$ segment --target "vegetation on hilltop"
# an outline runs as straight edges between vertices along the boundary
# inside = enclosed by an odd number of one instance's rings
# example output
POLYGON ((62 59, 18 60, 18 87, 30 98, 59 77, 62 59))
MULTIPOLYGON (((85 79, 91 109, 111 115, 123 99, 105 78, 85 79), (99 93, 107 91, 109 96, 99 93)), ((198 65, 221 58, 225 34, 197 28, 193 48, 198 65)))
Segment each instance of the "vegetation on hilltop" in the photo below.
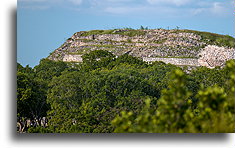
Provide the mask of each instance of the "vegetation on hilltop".
POLYGON ((57 62, 46 59, 42 59, 39 65, 32 68, 28 66, 24 67, 18 64, 17 69, 17 112, 18 122, 22 122, 26 119, 39 120, 45 117, 49 120, 47 126, 31 125, 25 128, 23 132, 36 133, 101 133, 124 132, 141 132, 150 133, 154 132, 167 133, 190 132, 194 133, 201 132, 205 133, 230 132, 234 132, 235 128, 234 108, 235 60, 228 61, 226 66, 222 68, 209 69, 205 67, 199 67, 187 74, 180 68, 170 64, 165 64, 161 62, 156 62, 148 64, 137 58, 125 54, 116 58, 111 52, 98 50, 85 54, 83 63, 71 63, 57 62))
POLYGON ((96 30, 86 31, 81 34, 81 36, 97 35, 108 34, 113 34, 126 35, 131 37, 141 35, 145 35, 145 32, 144 31, 140 29, 140 30, 131 29, 129 28, 124 28, 126 29, 121 29, 105 30, 96 30))
POLYGON ((206 32, 191 30, 183 29, 185 30, 176 30, 173 32, 178 33, 182 32, 189 33, 193 33, 202 37, 202 41, 203 41, 208 44, 220 46, 230 47, 231 48, 235 48, 235 38, 232 37, 228 35, 223 35, 214 33, 206 32))

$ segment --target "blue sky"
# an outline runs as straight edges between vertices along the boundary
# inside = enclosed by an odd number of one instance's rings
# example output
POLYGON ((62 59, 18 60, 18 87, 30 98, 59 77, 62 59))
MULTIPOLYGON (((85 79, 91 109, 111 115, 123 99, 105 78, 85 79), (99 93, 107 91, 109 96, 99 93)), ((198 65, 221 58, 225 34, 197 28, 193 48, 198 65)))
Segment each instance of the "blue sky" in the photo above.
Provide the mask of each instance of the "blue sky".
POLYGON ((70 37, 76 32, 89 30, 102 29, 111 29, 127 27, 138 29, 141 25, 150 28, 166 28, 174 29, 177 25, 181 29, 188 29, 211 32, 229 35, 234 37, 234 4, 233 0, 18 0, 17 13, 17 62, 25 66, 29 64, 32 68, 39 63, 40 59, 45 58, 54 50, 64 43, 65 40, 70 37))

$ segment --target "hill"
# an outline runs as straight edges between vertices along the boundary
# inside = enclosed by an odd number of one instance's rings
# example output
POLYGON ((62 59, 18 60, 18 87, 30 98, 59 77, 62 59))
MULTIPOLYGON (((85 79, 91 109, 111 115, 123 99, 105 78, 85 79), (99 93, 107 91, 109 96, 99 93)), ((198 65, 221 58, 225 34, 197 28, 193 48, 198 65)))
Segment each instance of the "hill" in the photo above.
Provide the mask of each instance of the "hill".
POLYGON ((128 54, 142 59, 147 62, 160 61, 177 65, 206 66, 210 68, 214 68, 216 66, 223 66, 227 60, 234 59, 235 48, 235 40, 233 37, 226 35, 222 35, 206 32, 202 32, 190 30, 179 30, 175 29, 171 30, 159 29, 142 29, 136 30, 127 28, 127 29, 99 30, 83 31, 75 33, 72 37, 66 40, 66 42, 48 56, 48 59, 56 61, 73 62, 82 62, 82 55, 91 51, 98 50, 106 50, 112 52, 114 55, 119 56, 124 54, 128 54))

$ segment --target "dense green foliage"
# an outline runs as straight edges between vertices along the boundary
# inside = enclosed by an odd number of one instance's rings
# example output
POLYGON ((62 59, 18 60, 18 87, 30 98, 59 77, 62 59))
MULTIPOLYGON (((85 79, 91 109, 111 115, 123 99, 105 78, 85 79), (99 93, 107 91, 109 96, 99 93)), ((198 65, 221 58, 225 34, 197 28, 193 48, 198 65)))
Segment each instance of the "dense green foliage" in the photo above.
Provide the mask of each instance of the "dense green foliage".
POLYGON ((180 68, 170 64, 165 64, 161 62, 155 62, 152 64, 147 64, 137 58, 127 55, 123 55, 116 58, 110 52, 98 50, 99 51, 93 51, 88 54, 83 55, 84 63, 68 63, 51 61, 46 59, 41 60, 40 64, 31 69, 29 66, 24 67, 18 64, 17 71, 17 107, 18 117, 35 118, 47 117, 49 121, 46 127, 37 126, 29 128, 27 132, 56 133, 100 133, 123 132, 160 132, 167 133, 190 132, 234 132, 234 85, 235 79, 234 70, 235 62, 232 60, 228 62, 226 67, 222 68, 208 69, 204 67, 199 67, 187 74, 180 68))
POLYGON ((17 66, 17 117, 40 118, 38 117, 46 116, 46 113, 49 108, 48 104, 46 102, 47 88, 47 84, 46 84, 42 81, 36 78, 34 71, 29 66, 23 67, 19 64, 17 66))

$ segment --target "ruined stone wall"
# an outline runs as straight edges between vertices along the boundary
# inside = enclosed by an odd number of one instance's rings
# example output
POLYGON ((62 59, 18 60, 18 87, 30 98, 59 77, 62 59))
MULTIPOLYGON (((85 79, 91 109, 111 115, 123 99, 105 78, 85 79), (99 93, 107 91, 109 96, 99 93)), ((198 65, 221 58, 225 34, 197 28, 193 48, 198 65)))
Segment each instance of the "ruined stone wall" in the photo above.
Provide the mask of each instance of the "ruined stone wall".
POLYGON ((205 66, 209 68, 213 68, 217 66, 223 66, 227 60, 235 59, 235 48, 221 47, 212 44, 208 45, 207 41, 197 34, 184 32, 179 32, 175 30, 154 29, 148 30, 138 30, 141 34, 127 35, 129 30, 121 30, 114 30, 114 32, 110 34, 99 34, 85 35, 86 32, 80 32, 76 33, 57 49, 52 53, 47 58, 55 61, 74 62, 82 62, 82 55, 90 52, 96 50, 105 50, 110 52, 117 56, 128 54, 132 56, 140 58, 147 62, 160 61, 177 65, 201 66, 205 66), (168 57, 166 58, 160 58, 162 57, 168 57), (183 58, 177 58, 179 57, 185 57, 183 58))
MULTIPOLYGON (((190 58, 153 58, 145 57, 144 56, 143 61, 150 63, 157 61, 161 61, 167 64, 169 63, 174 65, 185 66, 201 66, 198 61, 198 59, 190 58)), ((64 62, 82 62, 82 55, 65 55, 63 59, 64 62)))
POLYGON ((66 55, 63 57, 63 61, 66 62, 82 62, 82 55, 66 55))
POLYGON ((151 58, 145 57, 144 56, 143 61, 149 62, 147 63, 151 63, 157 61, 161 61, 167 64, 170 63, 170 64, 184 66, 184 65, 187 66, 200 66, 199 61, 198 63, 198 59, 190 58, 151 58))
MULTIPOLYGON (((177 57, 181 56, 182 57, 196 57, 198 53, 198 49, 204 44, 201 40, 200 36, 196 35, 192 33, 174 33, 174 30, 154 29, 156 30, 139 30, 142 34, 131 36, 119 34, 102 34, 86 35, 88 36, 81 35, 85 32, 80 32, 76 33, 70 38, 60 47, 53 52, 48 58, 57 61, 61 60, 66 61, 73 61, 72 57, 63 57, 67 54, 74 53, 84 54, 94 50, 107 50, 118 56, 126 53, 127 51, 131 55, 137 57, 143 58, 144 57, 159 57, 164 56, 177 57)), ((124 33, 130 30, 119 30, 119 33, 124 33)))

